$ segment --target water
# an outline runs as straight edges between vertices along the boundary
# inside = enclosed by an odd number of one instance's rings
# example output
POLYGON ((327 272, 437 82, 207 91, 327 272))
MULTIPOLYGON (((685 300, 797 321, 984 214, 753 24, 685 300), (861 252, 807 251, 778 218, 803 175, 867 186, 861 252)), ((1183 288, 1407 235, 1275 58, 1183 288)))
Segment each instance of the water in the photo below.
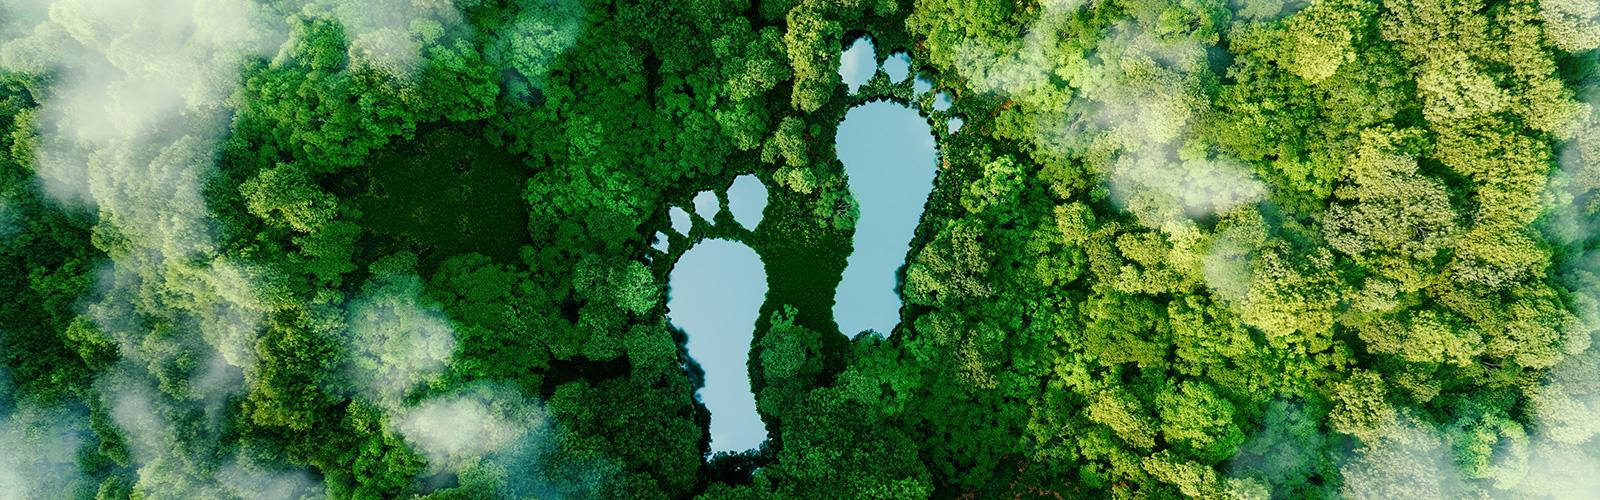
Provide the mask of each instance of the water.
POLYGON ((932 187, 936 164, 935 143, 928 124, 917 112, 896 103, 878 101, 850 109, 838 131, 837 144, 839 155, 848 175, 851 192, 859 203, 860 215, 854 234, 854 247, 836 295, 835 318, 843 334, 852 335, 870 329, 888 336, 899 320, 900 298, 895 286, 895 274, 905 260, 914 231, 932 187))
POLYGON ((903 52, 892 53, 882 66, 890 81, 896 83, 903 81, 909 74, 911 63, 909 55, 903 52))
POLYGON ((702 191, 695 196, 693 203, 694 209, 696 214, 709 221, 713 220, 720 211, 720 207, 718 199, 715 192, 709 191, 702 191))
MULTIPOLYGON (((686 332, 688 353, 705 371, 705 386, 696 393, 711 412, 710 430, 712 451, 742 451, 758 447, 768 436, 757 412, 746 365, 754 329, 766 291, 765 267, 755 252, 743 243, 710 238, 697 243, 678 260, 669 277, 668 315, 671 322, 686 332)), ((725 195, 729 211, 738 224, 752 230, 759 224, 768 201, 768 190, 754 175, 737 176, 725 195)), ((709 224, 720 211, 718 195, 712 191, 702 191, 691 202, 692 210, 709 224)), ((694 223, 688 212, 679 206, 668 210, 675 231, 687 235, 694 223)), ((666 251, 665 234, 657 232, 657 249, 666 251)))
POLYGON ((692 219, 688 212, 679 207, 672 207, 669 211, 669 216, 671 228, 676 232, 682 235, 688 235, 692 225, 692 219))
POLYGON ((841 56, 840 71, 841 78, 847 85, 850 92, 855 92, 859 87, 867 82, 875 73, 876 61, 873 44, 865 38, 856 40, 841 56))
MULTIPOLYGON (((836 146, 849 178, 849 187, 860 205, 853 250, 836 294, 835 319, 847 336, 869 329, 888 335, 898 322, 900 302, 894 276, 905 259, 910 241, 930 191, 935 170, 935 144, 928 122, 908 107, 888 102, 874 102, 851 109, 839 129, 836 146)), ((710 412, 711 451, 744 451, 757 447, 768 437, 755 406, 747 366, 752 335, 767 290, 763 263, 755 252, 740 242, 711 239, 699 242, 679 259, 669 277, 668 315, 673 324, 687 332, 687 352, 705 371, 705 386, 696 393, 710 412)), ((737 224, 754 231, 768 202, 768 190, 754 175, 736 177, 726 194, 729 210, 737 224)), ((872 43, 862 38, 841 56, 840 75, 853 92, 877 71, 872 43)), ((693 200, 690 208, 708 222, 720 211, 714 192, 701 192, 693 200)), ((886 61, 886 74, 900 81, 911 77, 909 59, 898 53, 886 61)), ((674 231, 687 235, 693 222, 683 207, 668 210, 674 231)), ((931 82, 919 77, 918 89, 931 88, 931 82)))
POLYGON ((658 231, 654 234, 652 247, 659 251, 664 253, 669 251, 669 236, 664 232, 658 231))
POLYGON ((709 238, 700 242, 681 257, 669 276, 668 316, 672 323, 686 332, 688 353, 705 371, 705 386, 697 393, 710 412, 711 447, 713 451, 743 451, 759 446, 767 437, 766 430, 757 413, 746 364, 759 311, 766 294, 765 270, 757 254, 743 243, 709 238))
POLYGON ((755 176, 746 174, 736 178, 727 192, 729 209, 736 222, 745 228, 753 230, 761 222, 763 212, 768 202, 768 193, 766 188, 755 176))

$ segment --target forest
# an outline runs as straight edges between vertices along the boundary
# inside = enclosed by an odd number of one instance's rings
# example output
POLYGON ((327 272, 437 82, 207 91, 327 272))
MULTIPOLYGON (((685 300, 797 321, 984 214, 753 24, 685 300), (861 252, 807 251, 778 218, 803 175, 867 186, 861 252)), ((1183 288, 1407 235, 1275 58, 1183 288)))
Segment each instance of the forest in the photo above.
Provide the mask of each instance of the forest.
POLYGON ((1600 3, 1593 0, 0 0, 0 499, 623 498, 1600 498, 1600 62, 1600 3), (833 308, 861 212, 834 143, 848 110, 884 100, 914 109, 931 123, 937 173, 895 284, 902 302, 893 332, 841 332, 833 308), (674 262, 696 241, 738 238, 760 255, 767 287, 744 362, 766 441, 748 452, 712 451, 704 372, 667 307, 674 262), (750 174, 769 190, 761 224, 743 228, 725 214, 670 234, 672 211, 750 174), (876 64, 905 53, 912 78, 877 70, 857 89, 841 80, 841 53, 867 39, 876 64))

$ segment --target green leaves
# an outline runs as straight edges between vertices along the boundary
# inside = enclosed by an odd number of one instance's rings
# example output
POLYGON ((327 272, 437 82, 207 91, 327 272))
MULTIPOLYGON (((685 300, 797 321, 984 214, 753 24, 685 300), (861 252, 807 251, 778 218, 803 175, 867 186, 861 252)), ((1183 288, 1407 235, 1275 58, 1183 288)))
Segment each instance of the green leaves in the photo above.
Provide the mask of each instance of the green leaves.
POLYGON ((1548 35, 1555 45, 1563 50, 1575 53, 1594 49, 1600 46, 1600 6, 1580 0, 1540 0, 1538 4, 1548 35))
POLYGON ((1164 309, 1147 297, 1112 292, 1091 296, 1083 306, 1084 327, 1082 340, 1085 352, 1106 366, 1131 362, 1142 367, 1158 367, 1166 364, 1170 343, 1170 331, 1164 309))
POLYGON ((829 2, 814 0, 803 0, 788 13, 787 22, 790 28, 785 34, 786 51, 794 74, 794 88, 790 101, 793 108, 803 112, 817 111, 833 94, 840 82, 837 70, 843 45, 843 31, 837 19, 830 18, 829 2))
POLYGON ((1019 193, 1025 180, 1022 171, 1010 157, 1003 157, 984 166, 982 177, 968 187, 961 200, 962 206, 974 214, 980 214, 989 211, 991 216, 1001 221, 1008 221, 1014 217, 1010 212, 1017 209, 1019 193))
POLYGON ((317 233, 336 216, 337 200, 316 186, 305 169, 291 163, 262 171, 254 178, 241 184, 240 189, 245 198, 246 205, 251 213, 275 225, 285 225, 301 233, 317 233))
POLYGON ((906 271, 905 295, 908 301, 930 305, 947 304, 986 297, 992 292, 986 276, 989 269, 988 255, 979 239, 982 230, 974 223, 954 223, 944 227, 929 245, 912 260, 906 271))
POLYGON ((1232 403, 1215 392, 1210 385, 1203 382, 1183 382, 1174 391, 1161 394, 1157 397, 1158 413, 1161 420, 1160 428, 1163 439, 1180 452, 1206 464, 1216 463, 1233 456, 1240 444, 1245 440, 1245 436, 1235 422, 1235 409, 1232 403))
POLYGON ((739 497, 1288 497, 1511 494, 1556 491, 1536 476, 1549 452, 1596 436, 1592 335, 1593 110, 1585 107, 1600 14, 1588 0, 1333 0, 1229 3, 1216 0, 962 1, 827 0, 586 2, 582 1, 396 2, 397 21, 364 26, 367 4, 339 1, 288 11, 290 36, 273 58, 250 56, 215 135, 174 128, 171 143, 69 158, 45 135, 73 110, 36 107, 70 91, 76 71, 50 72, 55 55, 8 43, 4 60, 38 75, 0 75, 0 345, 0 425, 19 402, 87 400, 96 439, 81 453, 87 479, 112 497, 202 484, 242 453, 271 467, 309 467, 334 498, 518 496, 527 477, 548 482, 533 496, 739 497), (692 193, 723 186, 731 174, 751 173, 780 187, 757 242, 776 289, 748 358, 759 410, 774 438, 758 451, 707 459, 705 416, 678 332, 661 315, 673 254, 645 246, 692 193), (832 155, 837 119, 859 98, 909 100, 936 121, 962 119, 960 133, 938 133, 939 175, 902 272, 903 324, 890 336, 840 337, 827 310, 858 214, 832 155), (517 392, 513 406, 547 408, 550 426, 528 441, 534 460, 447 456, 455 487, 436 489, 438 463, 402 431, 394 410, 490 382, 517 392), (848 97, 837 78, 841 45, 864 35, 885 52, 906 51, 919 82, 848 97), (165 435, 150 437, 115 421, 133 405, 103 397, 106 386, 149 390, 165 435), (103 169, 92 213, 56 203, 70 169, 36 179, 49 165, 103 169), (107 168, 131 160, 154 164, 143 176, 107 168), (205 384, 213 364, 233 381, 223 390, 205 384), (954 97, 955 107, 941 110, 922 86, 954 97), (137 381, 107 378, 137 368, 137 381))
POLYGON ((1343 1, 1317 1, 1285 21, 1287 43, 1285 48, 1288 71, 1313 84, 1320 82, 1332 75, 1345 63, 1354 61, 1356 57, 1353 43, 1358 33, 1368 28, 1365 21, 1376 10, 1373 2, 1365 0, 1347 0, 1343 1))
POLYGON ((1332 395, 1334 405, 1328 417, 1328 424, 1333 430, 1356 437, 1367 443, 1375 443, 1380 433, 1395 422, 1396 411, 1386 398, 1387 394, 1386 385, 1376 373, 1362 370, 1354 372, 1346 379, 1337 384, 1332 395))
POLYGON ((756 347, 752 352, 758 353, 759 364, 751 363, 759 368, 759 375, 751 378, 765 382, 764 386, 756 386, 758 407, 766 418, 779 422, 792 417, 806 399, 808 393, 816 389, 825 364, 820 334, 794 323, 796 311, 792 306, 785 306, 771 316, 771 327, 761 336, 756 347))
POLYGON ((576 43, 585 26, 581 4, 577 2, 525 2, 520 8, 507 12, 510 20, 493 31, 496 42, 487 52, 495 67, 514 69, 520 78, 507 84, 510 95, 522 99, 532 98, 533 93, 546 88, 548 75, 556 66, 561 55, 576 43))
POLYGON ((634 314, 643 314, 657 305, 663 294, 660 286, 646 268, 639 262, 617 263, 604 263, 593 257, 583 260, 578 266, 574 278, 574 286, 579 296, 589 301, 609 305, 634 314))
POLYGON ((1086 416, 1094 422, 1105 426, 1112 430, 1117 437, 1135 450, 1147 451, 1154 447, 1157 429, 1146 408, 1124 391, 1117 389, 1108 389, 1098 394, 1091 400, 1086 409, 1086 416))

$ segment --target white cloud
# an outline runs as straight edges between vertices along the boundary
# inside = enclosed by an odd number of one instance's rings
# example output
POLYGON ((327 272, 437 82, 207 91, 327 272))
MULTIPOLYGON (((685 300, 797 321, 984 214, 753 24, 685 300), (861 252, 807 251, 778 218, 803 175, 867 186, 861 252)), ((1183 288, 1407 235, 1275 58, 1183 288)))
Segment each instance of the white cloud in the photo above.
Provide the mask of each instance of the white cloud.
POLYGON ((217 473, 218 481, 235 497, 259 500, 293 500, 329 498, 326 490, 309 472, 301 470, 282 470, 256 463, 239 456, 236 460, 223 466, 217 473))
POLYGON ((0 69, 51 76, 51 86, 40 94, 38 176, 55 201, 96 210, 110 261, 96 276, 99 299, 90 301, 86 311, 119 346, 123 361, 95 384, 129 447, 139 478, 137 489, 154 493, 211 497, 248 494, 232 487, 281 489, 288 482, 314 483, 304 471, 268 472, 263 467, 249 466, 251 484, 221 484, 215 470, 197 465, 215 460, 202 451, 219 445, 227 396, 243 389, 245 374, 255 369, 254 345, 265 306, 256 287, 257 273, 249 266, 219 255, 219 233, 203 194, 203 185, 213 173, 217 143, 227 134, 244 61, 273 55, 286 35, 285 22, 251 0, 0 0, 8 18, 0 33, 0 69), (175 420, 189 421, 194 410, 205 416, 179 432, 175 420), (153 307, 169 317, 155 325, 145 321, 153 307), (152 297, 156 304, 136 303, 132 297, 152 297), (187 446, 172 446, 181 435, 187 446))
POLYGON ((977 91, 1000 93, 1050 111, 1037 117, 1035 142, 1045 154, 1066 157, 1072 149, 1104 173, 1114 200, 1152 228, 1170 228, 1173 223, 1227 212, 1263 200, 1267 187, 1256 178, 1248 164, 1190 146, 1191 126, 1208 111, 1208 102, 1199 90, 1199 74, 1209 71, 1207 48, 1198 42, 1150 35, 1135 21, 1122 21, 1107 29, 1094 53, 1086 56, 1071 52, 1058 45, 1065 20, 1085 2, 1064 0, 1047 2, 1043 11, 1008 52, 997 52, 975 41, 957 48, 956 66, 977 91), (1069 95, 1058 86, 1057 79, 1069 79, 1078 91, 1069 95), (1063 98, 1078 101, 1065 109, 1055 102, 1063 98))
POLYGON ((101 222, 114 228, 121 241, 108 250, 118 271, 100 274, 105 279, 120 273, 125 284, 100 286, 133 292, 160 283, 199 298, 222 295, 224 303, 199 304, 198 315, 221 311, 228 321, 204 325, 208 336, 234 365, 249 369, 253 359, 248 354, 261 308, 244 267, 218 257, 218 235, 201 188, 213 171, 216 144, 229 128, 231 97, 238 88, 242 62, 273 53, 286 32, 282 21, 249 0, 9 0, 4 6, 8 13, 21 13, 0 43, 0 68, 53 75, 51 87, 40 96, 38 174, 48 193, 59 202, 85 205, 100 212, 101 222))
POLYGON ((1357 449, 1353 458, 1340 469, 1344 484, 1340 491, 1345 497, 1353 499, 1433 498, 1461 498, 1467 491, 1460 472, 1450 460, 1451 452, 1449 445, 1430 425, 1402 415, 1391 420, 1379 431, 1377 439, 1357 449))
POLYGON ((76 456, 89 430, 87 419, 83 413, 62 408, 42 408, 28 403, 6 412, 0 403, 0 460, 0 500, 16 500, 62 496, 82 486, 82 477, 77 467, 76 456))
MULTIPOLYGON (((186 418, 187 403, 170 399, 157 390, 133 363, 123 362, 96 383, 101 398, 108 403, 112 420, 128 446, 138 474, 135 490, 155 498, 253 498, 278 499, 322 498, 327 496, 320 483, 305 469, 270 466, 242 455, 224 455, 218 463, 218 457, 212 454, 222 435, 224 423, 217 420, 215 415, 194 425, 179 425, 174 419, 186 418)), ((205 413, 210 414, 220 408, 221 399, 201 394, 205 413)), ((213 374, 202 371, 197 385, 202 387, 213 374)))
POLYGON ((595 495, 618 483, 621 469, 594 450, 563 447, 562 440, 574 437, 560 430, 554 419, 546 414, 542 405, 513 387, 480 382, 446 394, 436 395, 411 406, 395 410, 391 416, 392 427, 429 461, 426 476, 436 478, 456 476, 464 487, 469 481, 480 482, 473 486, 490 488, 496 496, 510 498, 563 498, 595 495))
POLYGON ((532 435, 545 427, 545 417, 538 405, 523 398, 513 390, 481 386, 460 393, 432 398, 396 413, 394 427, 429 459, 430 466, 439 469, 457 470, 465 462, 495 454, 523 451, 532 435))
POLYGON ((452 0, 337 0, 326 2, 334 16, 346 27, 351 59, 359 64, 368 64, 400 76, 414 75, 420 68, 423 46, 442 34, 446 26, 454 25, 460 21, 460 16, 452 0))
POLYGON ((422 287, 421 280, 412 274, 382 278, 368 285, 362 296, 353 301, 348 316, 351 370, 348 374, 351 384, 365 397, 389 409, 397 408, 405 395, 422 383, 439 375, 453 355, 456 344, 454 327, 438 308, 421 297, 422 287))

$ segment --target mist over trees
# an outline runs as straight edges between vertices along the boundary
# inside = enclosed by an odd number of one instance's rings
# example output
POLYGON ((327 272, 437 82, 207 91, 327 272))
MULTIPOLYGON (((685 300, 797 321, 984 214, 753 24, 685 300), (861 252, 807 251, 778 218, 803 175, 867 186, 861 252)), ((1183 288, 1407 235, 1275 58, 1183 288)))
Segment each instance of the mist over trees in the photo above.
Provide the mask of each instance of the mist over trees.
POLYGON ((0 0, 0 498, 762 498, 827 497, 1582 498, 1600 495, 1600 156, 1600 5, 1590 0, 682 0, 0 0), (841 332, 831 311, 860 212, 831 141, 848 109, 878 99, 909 106, 930 119, 939 150, 937 177, 898 280, 904 304, 894 332, 841 332), (745 365, 768 442, 745 453, 710 453, 703 371, 666 315, 667 275, 692 242, 738 238, 763 259, 768 287, 745 365), (769 192, 760 225, 745 228, 723 214, 675 230, 671 213, 750 174, 769 192), (877 63, 908 53, 911 78, 874 73, 855 89, 840 78, 841 53, 865 37, 877 63))

